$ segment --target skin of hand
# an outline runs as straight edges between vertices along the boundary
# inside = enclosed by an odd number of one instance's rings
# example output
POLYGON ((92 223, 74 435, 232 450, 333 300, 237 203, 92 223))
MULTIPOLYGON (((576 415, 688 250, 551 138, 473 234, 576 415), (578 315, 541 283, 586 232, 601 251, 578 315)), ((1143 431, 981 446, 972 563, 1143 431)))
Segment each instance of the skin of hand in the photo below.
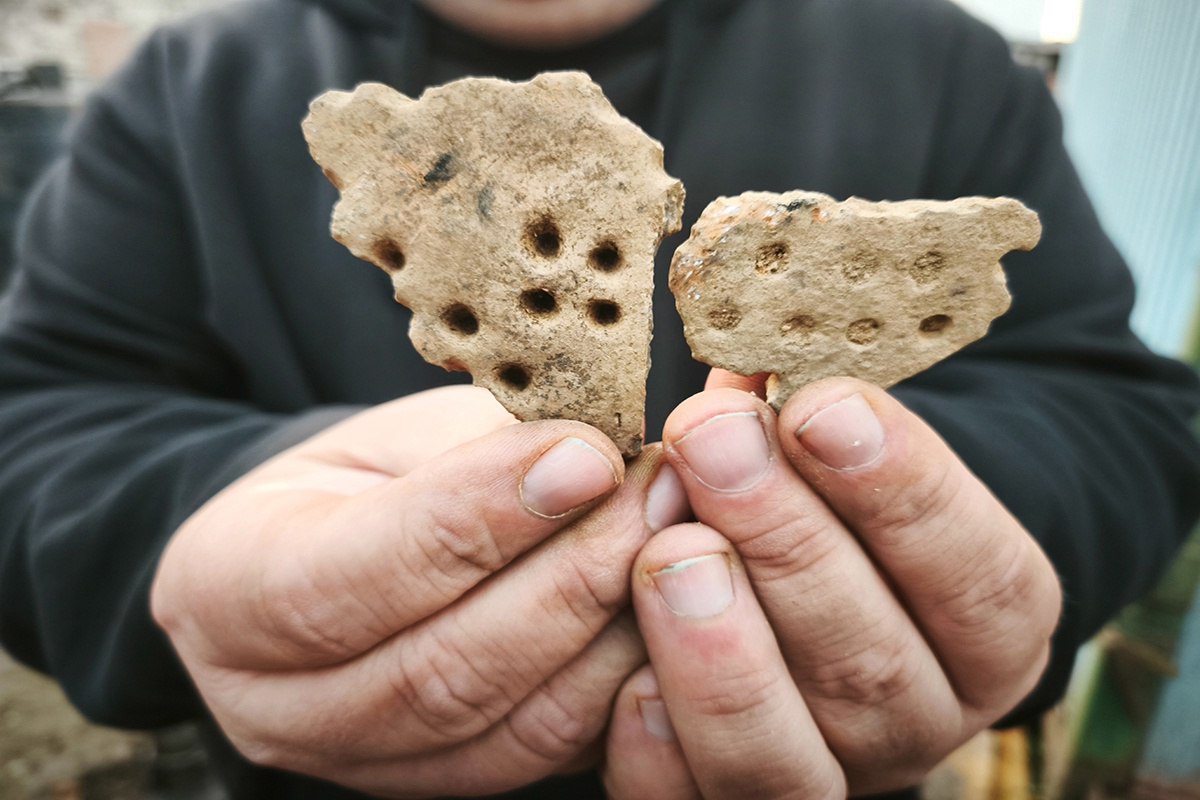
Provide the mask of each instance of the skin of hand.
POLYGON ((815 383, 791 398, 778 416, 753 394, 727 387, 708 390, 680 404, 666 424, 663 444, 670 464, 657 479, 688 499, 699 522, 668 527, 649 540, 633 565, 634 606, 651 662, 628 679, 617 700, 607 742, 606 785, 613 798, 830 798, 912 787, 951 750, 1011 710, 1033 687, 1048 661, 1049 641, 1061 610, 1061 590, 1055 572, 1036 542, 927 425, 879 387, 842 377, 815 383))
POLYGON ((416 797, 499 792, 590 763, 602 752, 602 736, 618 688, 647 657, 627 608, 632 562, 651 532, 688 517, 684 501, 655 482, 661 451, 651 447, 627 466, 606 436, 582 423, 555 421, 518 424, 482 388, 450 387, 407 397, 357 414, 259 466, 212 499, 177 530, 161 560, 152 591, 152 608, 227 737, 253 762, 317 776, 381 796, 416 797))

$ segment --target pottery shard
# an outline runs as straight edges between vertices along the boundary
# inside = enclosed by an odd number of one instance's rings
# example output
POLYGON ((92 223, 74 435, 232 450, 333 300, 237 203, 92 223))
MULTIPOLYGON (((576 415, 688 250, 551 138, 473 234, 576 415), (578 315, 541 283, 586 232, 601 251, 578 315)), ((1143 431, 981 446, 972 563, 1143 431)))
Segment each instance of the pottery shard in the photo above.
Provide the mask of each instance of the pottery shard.
POLYGON ((917 200, 875 203, 853 198, 840 203, 825 194, 796 191, 783 194, 752 192, 733 198, 719 198, 708 206, 673 259, 669 280, 692 352, 699 360, 743 375, 768 372, 768 401, 777 409, 805 383, 835 375, 854 376, 885 387, 922 370, 986 334, 991 321, 1006 311, 1010 302, 999 258, 1012 249, 1031 250, 1041 237, 1038 216, 1013 198, 962 198, 947 202, 917 200))
POLYGON ((416 101, 380 84, 362 84, 352 93, 330 91, 315 100, 302 126, 313 156, 342 195, 333 212, 332 235, 355 255, 389 272, 398 301, 413 310, 409 336, 424 359, 450 370, 466 370, 519 419, 567 418, 586 422, 605 432, 627 456, 641 446, 652 321, 653 258, 663 236, 679 230, 684 194, 682 184, 664 172, 662 147, 614 109, 586 74, 545 73, 525 83, 469 78, 428 90, 416 101))

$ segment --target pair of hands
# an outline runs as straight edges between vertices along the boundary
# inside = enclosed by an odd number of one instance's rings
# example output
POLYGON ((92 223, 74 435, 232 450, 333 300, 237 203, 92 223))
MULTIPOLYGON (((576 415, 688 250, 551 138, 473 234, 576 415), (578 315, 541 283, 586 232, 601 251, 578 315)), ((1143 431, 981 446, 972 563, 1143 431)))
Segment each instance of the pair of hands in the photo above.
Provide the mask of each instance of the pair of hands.
POLYGON ((606 787, 613 798, 836 797, 911 786, 953 748, 1000 717, 1030 691, 1044 668, 1061 601, 1056 575, 1036 543, 926 425, 880 389, 844 378, 814 384, 791 399, 778 417, 751 393, 718 387, 683 402, 667 421, 663 442, 626 466, 602 433, 576 422, 515 423, 482 389, 457 387, 425 392, 363 412, 264 464, 211 500, 179 530, 163 557, 152 595, 153 608, 216 718, 235 745, 256 763, 304 772, 380 795, 410 797, 499 792, 603 761, 606 787))

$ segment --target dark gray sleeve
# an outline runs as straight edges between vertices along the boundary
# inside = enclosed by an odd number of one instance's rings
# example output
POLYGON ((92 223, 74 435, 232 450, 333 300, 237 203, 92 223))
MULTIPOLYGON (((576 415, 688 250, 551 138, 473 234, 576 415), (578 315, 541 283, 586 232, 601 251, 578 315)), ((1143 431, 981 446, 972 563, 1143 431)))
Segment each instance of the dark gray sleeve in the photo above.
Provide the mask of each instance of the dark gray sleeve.
POLYGON ((257 463, 352 412, 350 408, 324 408, 296 416, 265 412, 245 404, 237 365, 206 332, 185 212, 169 166, 171 137, 154 105, 162 100, 157 49, 152 40, 123 74, 85 106, 66 155, 43 180, 22 219, 15 277, 0 309, 0 642, 18 658, 53 675, 88 717, 113 725, 147 727, 174 722, 201 712, 198 698, 148 611, 148 591, 160 552, 176 527, 212 494, 257 463))

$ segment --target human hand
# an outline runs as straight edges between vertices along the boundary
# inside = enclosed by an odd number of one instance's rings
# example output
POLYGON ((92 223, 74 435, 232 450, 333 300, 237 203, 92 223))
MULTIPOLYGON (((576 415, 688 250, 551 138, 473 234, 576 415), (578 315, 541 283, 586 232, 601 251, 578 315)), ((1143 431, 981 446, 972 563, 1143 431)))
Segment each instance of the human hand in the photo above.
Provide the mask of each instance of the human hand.
POLYGON ((648 541, 634 565, 634 604, 652 664, 635 674, 621 690, 609 734, 605 782, 614 798, 843 797, 913 786, 953 748, 998 719, 1030 692, 1045 667, 1062 594, 1053 569, 1033 539, 927 425, 879 388, 846 378, 814 383, 789 401, 778 418, 755 396, 728 388, 705 392, 682 403, 666 423, 665 449, 699 522, 667 528, 648 541))
MULTIPOLYGON (((216 719, 237 748, 256 763, 307 773, 376 794, 407 797, 499 792, 578 765, 604 729, 618 686, 646 657, 632 620, 615 616, 628 602, 628 578, 634 557, 648 534, 643 497, 659 460, 653 448, 627 469, 609 439, 584 424, 561 421, 518 424, 482 389, 455 387, 422 393, 362 412, 263 464, 214 498, 179 529, 161 560, 151 598, 155 618, 167 632, 216 719)), ((681 518, 682 510, 658 505, 658 527, 681 518)))

